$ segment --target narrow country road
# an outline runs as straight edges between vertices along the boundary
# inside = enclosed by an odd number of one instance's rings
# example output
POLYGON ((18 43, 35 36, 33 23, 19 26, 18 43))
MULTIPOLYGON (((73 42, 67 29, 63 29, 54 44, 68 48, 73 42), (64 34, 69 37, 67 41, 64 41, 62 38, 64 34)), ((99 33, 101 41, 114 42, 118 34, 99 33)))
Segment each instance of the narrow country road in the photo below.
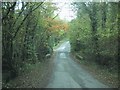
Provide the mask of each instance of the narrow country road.
POLYGON ((69 54, 70 50, 70 45, 69 41, 67 41, 63 43, 55 52, 56 52, 54 63, 54 69, 48 85, 47 88, 107 88, 109 87, 103 84, 97 80, 95 78, 82 68, 81 69, 80 65, 70 58, 69 54))

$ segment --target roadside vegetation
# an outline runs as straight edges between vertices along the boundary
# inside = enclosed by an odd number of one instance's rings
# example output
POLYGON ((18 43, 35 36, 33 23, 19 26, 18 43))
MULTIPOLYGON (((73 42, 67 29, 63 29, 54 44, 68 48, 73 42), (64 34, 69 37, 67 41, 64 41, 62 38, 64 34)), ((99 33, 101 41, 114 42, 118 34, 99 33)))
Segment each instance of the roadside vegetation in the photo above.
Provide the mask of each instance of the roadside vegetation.
POLYGON ((97 74, 97 70, 103 70, 96 75, 100 76, 99 75, 106 80, 108 84, 114 85, 111 87, 118 87, 118 25, 119 27, 118 20, 118 3, 108 2, 97 3, 93 2, 83 3, 79 2, 71 4, 73 5, 73 9, 77 11, 77 18, 73 20, 69 23, 70 28, 69 32, 69 36, 72 49, 72 52, 80 61, 82 63, 87 67, 92 68, 94 67, 93 72, 95 69, 97 74), (105 78, 104 76, 105 74, 105 78))
POLYGON ((47 2, 2 2, 2 47, 2 81, 3 87, 12 79, 13 79, 18 76, 26 70, 22 70, 24 69, 31 68, 28 66, 31 66, 40 62, 43 63, 46 59, 46 58, 51 56, 53 52, 53 47, 58 44, 60 40, 62 40, 68 27, 66 23, 58 18, 58 14, 56 14, 55 16, 54 11, 58 9, 54 4, 55 3, 47 2))
MULTIPOLYGON (((2 87, 15 87, 41 87, 45 85, 45 82, 39 86, 38 85, 41 81, 36 81, 38 78, 43 79, 42 75, 48 77, 50 68, 53 65, 49 63, 52 59, 53 50, 57 48, 60 45, 57 45, 69 39, 71 46, 71 52, 86 68, 90 70, 98 76, 101 76, 103 80, 104 80, 108 83, 114 87, 118 87, 118 65, 119 67, 118 58, 119 50, 118 43, 120 35, 118 31, 119 27, 120 20, 120 12, 118 8, 119 3, 115 2, 97 2, 99 3, 91 2, 72 2, 72 10, 76 12, 76 18, 69 22, 62 20, 58 17, 59 12, 56 15, 55 11, 59 11, 57 7, 56 8, 56 3, 48 2, 2 2, 2 31, 2 87), (37 78, 34 77, 34 75, 35 73, 37 78), (25 78, 28 77, 29 81, 25 78), (28 74, 25 76, 22 74, 28 74), (29 78, 29 73, 31 73, 29 78), (24 85, 25 83, 26 81, 26 85, 24 85), (34 82, 36 82, 36 86, 34 82), (23 76, 23 78, 20 77, 23 76), (31 79, 33 77, 35 78, 31 79)), ((46 78, 44 81, 48 80, 46 78)))

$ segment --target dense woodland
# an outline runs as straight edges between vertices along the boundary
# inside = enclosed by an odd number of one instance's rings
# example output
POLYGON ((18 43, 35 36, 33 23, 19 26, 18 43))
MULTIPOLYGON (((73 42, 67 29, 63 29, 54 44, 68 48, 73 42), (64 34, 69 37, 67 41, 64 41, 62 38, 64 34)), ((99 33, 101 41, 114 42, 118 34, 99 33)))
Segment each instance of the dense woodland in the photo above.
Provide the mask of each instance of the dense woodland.
POLYGON ((36 3, 30 2, 21 2, 23 3, 15 2, 3 2, 2 5, 2 32, 3 30, 2 35, 2 65, 3 71, 2 69, 3 76, 3 80, 4 82, 8 82, 10 79, 15 77, 19 75, 20 74, 24 66, 25 68, 27 64, 34 64, 40 62, 44 62, 46 58, 46 57, 52 55, 53 51, 53 46, 57 45, 58 42, 63 38, 68 27, 66 23, 59 19, 60 18, 56 19, 56 18, 58 15, 59 14, 54 15, 54 11, 58 9, 53 3, 47 2, 40 2, 36 3))
POLYGON ((71 21, 70 24, 70 33, 69 31, 70 36, 70 40, 72 47, 72 51, 77 53, 78 58, 92 62, 95 62, 102 67, 108 67, 110 72, 114 71, 118 72, 118 25, 118 3, 108 2, 96 3, 98 2, 90 3, 91 2, 85 3, 78 3, 78 2, 72 4, 74 9, 77 11, 77 18, 71 21))
POLYGON ((53 47, 59 43, 59 41, 65 38, 65 36, 68 36, 71 46, 71 51, 77 55, 75 56, 79 57, 79 59, 87 61, 94 62, 102 67, 109 68, 110 73, 111 72, 116 72, 117 74, 118 68, 118 37, 119 19, 120 17, 118 9, 118 3, 103 2, 99 3, 91 2, 84 3, 80 2, 75 2, 71 4, 73 9, 73 11, 77 11, 77 17, 70 22, 66 22, 59 19, 58 16, 59 13, 55 15, 54 11, 58 9, 55 5, 55 3, 45 2, 35 2, 37 3, 29 2, 3 2, 2 5, 2 69, 3 79, 4 83, 8 82, 11 79, 19 75, 22 71, 24 67, 29 64, 35 64, 39 62, 43 62, 46 60, 46 56, 49 55, 51 56, 53 52, 53 47))

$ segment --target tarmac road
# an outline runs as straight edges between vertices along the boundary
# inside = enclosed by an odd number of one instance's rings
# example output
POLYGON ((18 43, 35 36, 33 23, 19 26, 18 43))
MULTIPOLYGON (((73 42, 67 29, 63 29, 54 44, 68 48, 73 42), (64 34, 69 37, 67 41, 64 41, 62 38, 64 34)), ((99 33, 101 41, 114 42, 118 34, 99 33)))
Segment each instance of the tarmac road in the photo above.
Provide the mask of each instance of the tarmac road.
POLYGON ((56 55, 55 53, 54 64, 54 69, 48 85, 47 84, 47 88, 107 88, 109 87, 103 84, 92 76, 92 75, 85 70, 81 67, 80 66, 78 63, 73 60, 72 59, 69 55, 70 49, 70 45, 69 41, 64 42, 58 49, 55 50, 56 55))

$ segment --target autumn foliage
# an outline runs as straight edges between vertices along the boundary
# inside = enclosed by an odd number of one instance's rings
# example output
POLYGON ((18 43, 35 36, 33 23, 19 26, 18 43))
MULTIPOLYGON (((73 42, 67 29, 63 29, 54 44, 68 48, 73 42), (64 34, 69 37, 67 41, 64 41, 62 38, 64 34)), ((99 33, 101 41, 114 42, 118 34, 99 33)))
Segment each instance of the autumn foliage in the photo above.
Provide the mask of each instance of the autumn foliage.
POLYGON ((68 24, 65 22, 61 20, 54 19, 54 20, 51 18, 47 18, 46 21, 48 25, 46 26, 48 26, 48 30, 52 31, 55 32, 53 31, 58 31, 62 30, 67 31, 68 29, 68 24))

